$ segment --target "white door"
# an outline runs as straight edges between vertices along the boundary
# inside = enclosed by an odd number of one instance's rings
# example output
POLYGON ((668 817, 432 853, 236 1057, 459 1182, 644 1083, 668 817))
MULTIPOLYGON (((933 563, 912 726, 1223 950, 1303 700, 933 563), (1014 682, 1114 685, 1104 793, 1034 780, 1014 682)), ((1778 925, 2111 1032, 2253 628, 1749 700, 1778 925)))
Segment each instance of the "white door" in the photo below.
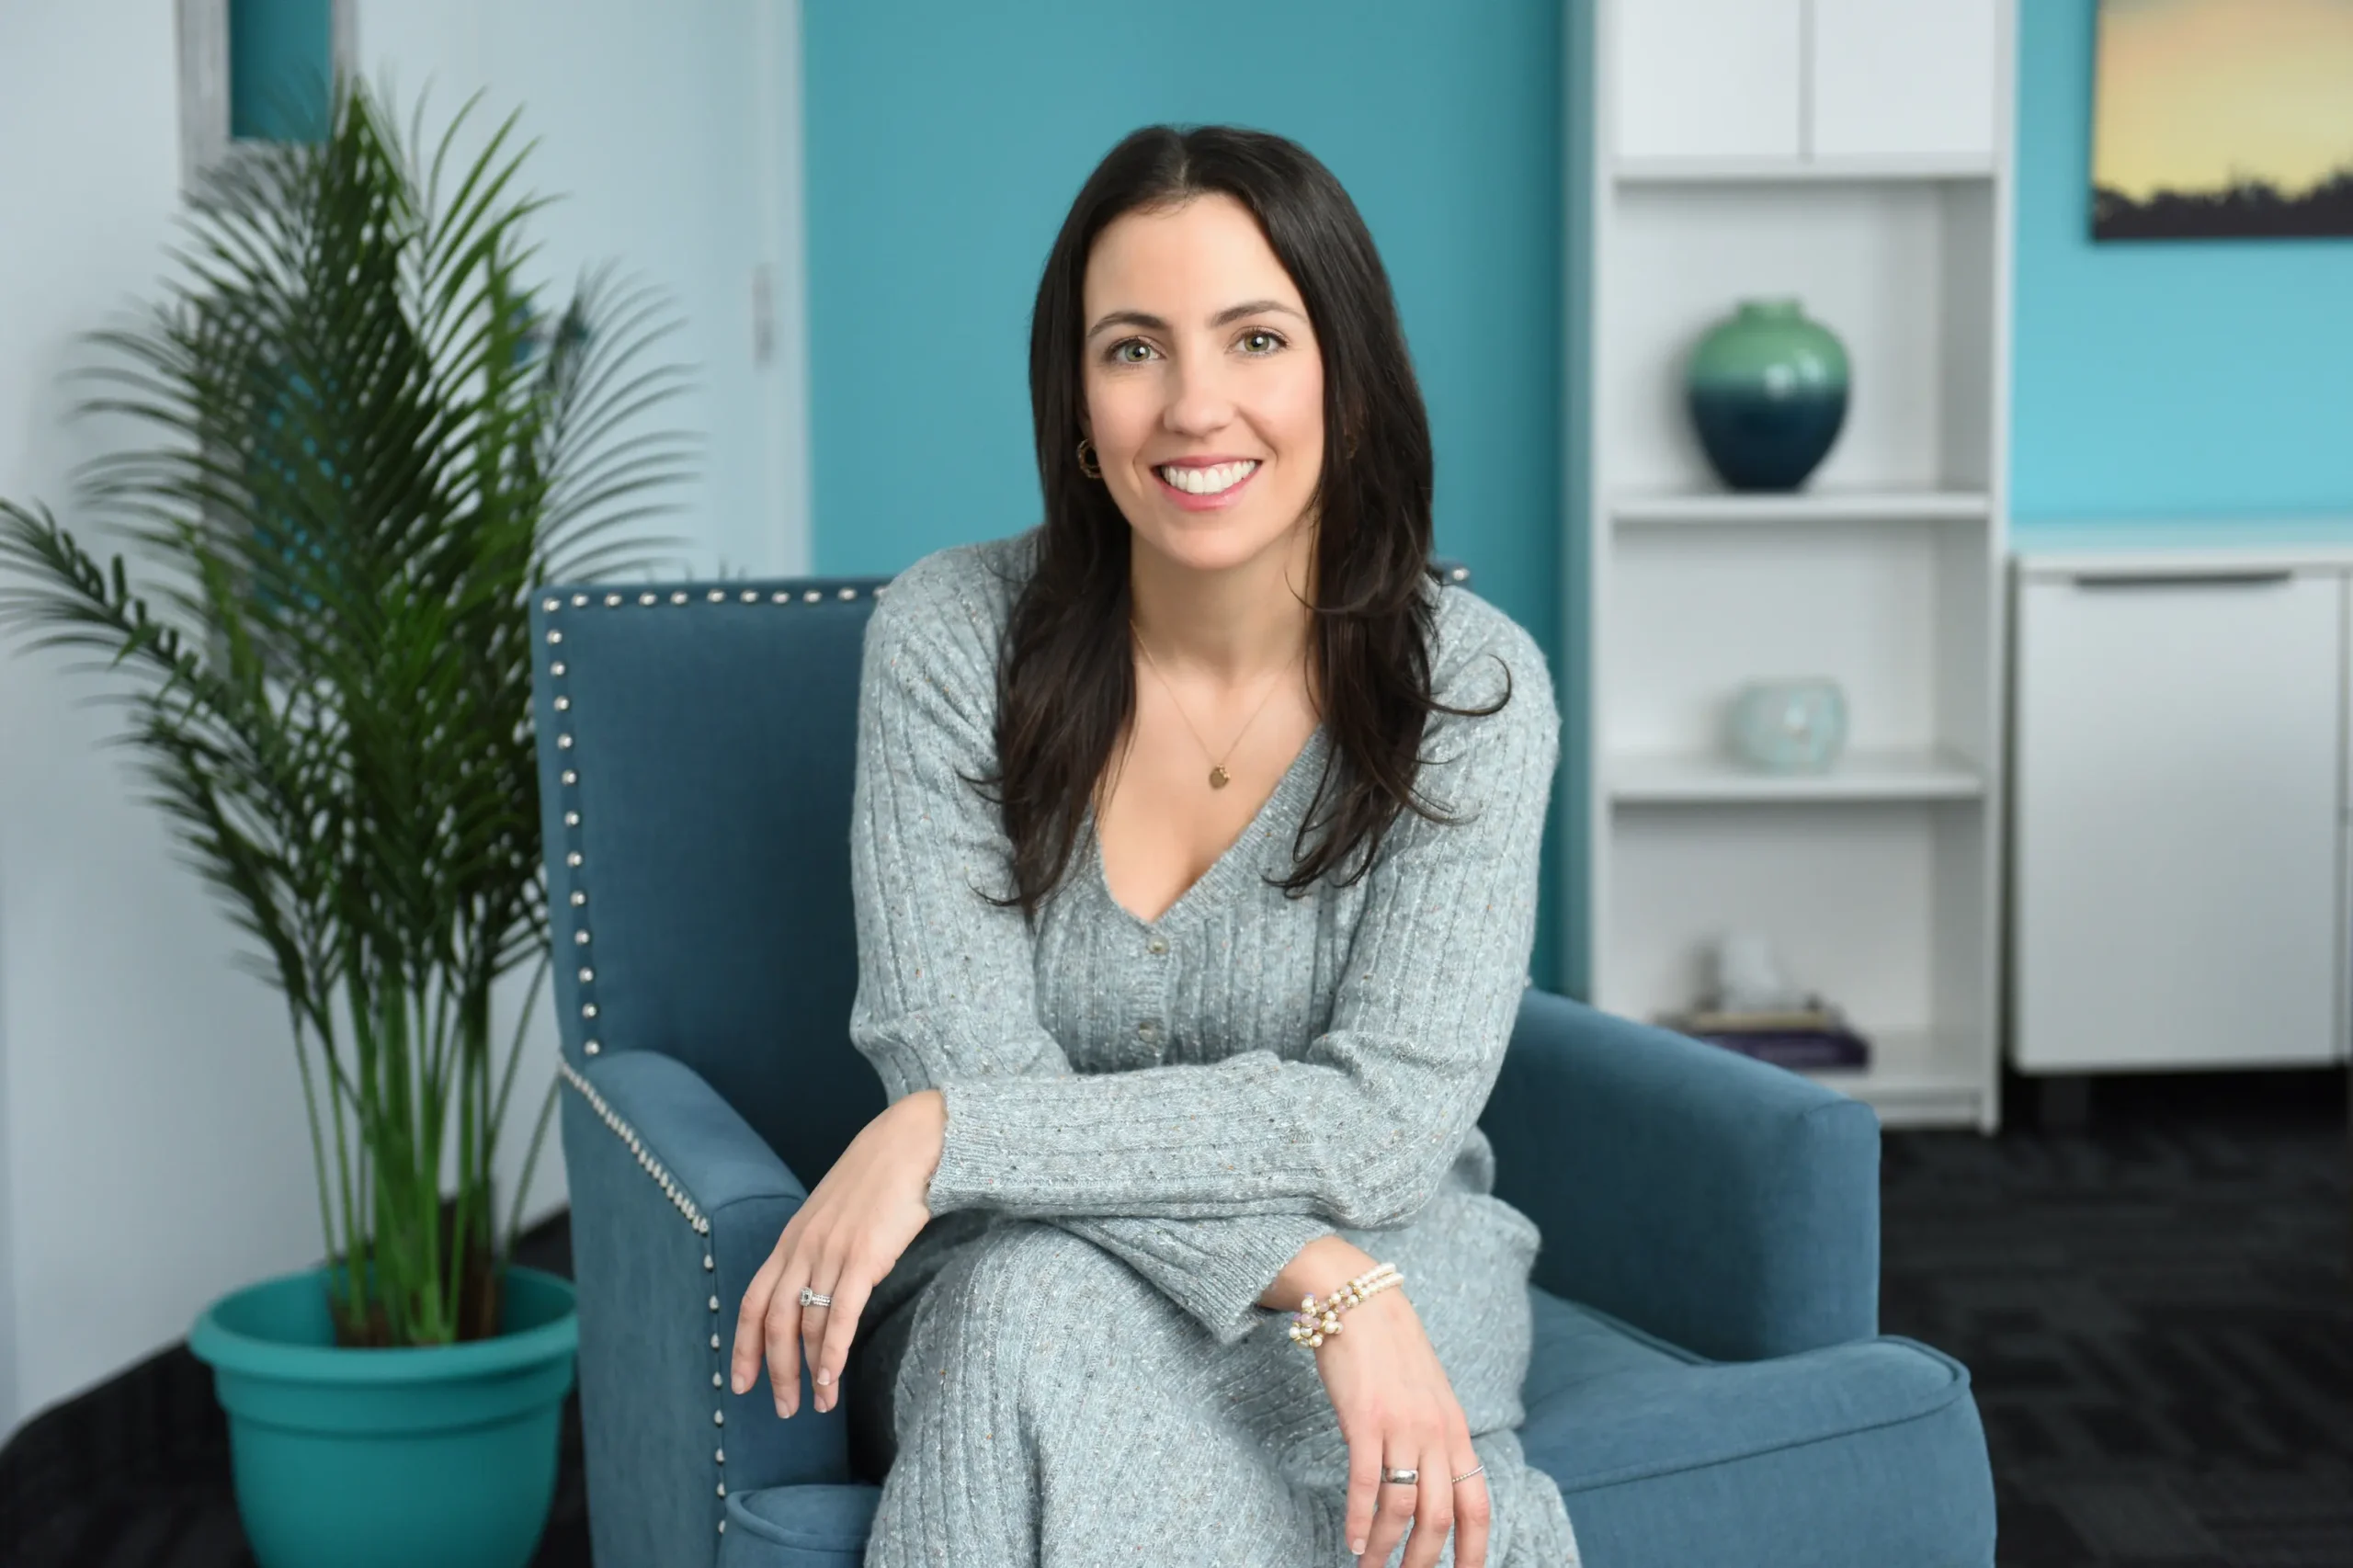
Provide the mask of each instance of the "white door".
POLYGON ((1823 159, 1934 157, 1994 159, 1995 147, 2001 0, 1813 0, 1807 68, 1812 85, 1810 153, 1823 159))
POLYGON ((2340 688, 2344 601, 2336 574, 2252 574, 2203 576, 2028 575, 2018 593, 2013 866, 2013 1057, 2022 1069, 2042 1072, 2325 1062, 2335 1055, 2336 987, 2345 945, 2338 916, 2340 688))
POLYGON ((1801 153, 1802 0, 1617 0, 1608 12, 1616 155, 1626 158, 1797 158, 1801 153))

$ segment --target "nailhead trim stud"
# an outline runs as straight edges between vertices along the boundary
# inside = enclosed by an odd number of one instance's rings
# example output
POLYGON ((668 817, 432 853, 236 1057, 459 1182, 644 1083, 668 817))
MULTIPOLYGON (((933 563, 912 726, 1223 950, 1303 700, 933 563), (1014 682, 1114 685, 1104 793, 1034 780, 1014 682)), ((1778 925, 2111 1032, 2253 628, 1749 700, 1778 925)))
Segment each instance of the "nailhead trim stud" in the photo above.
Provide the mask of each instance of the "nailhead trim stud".
MULTIPOLYGON (((579 1095, 635 1158, 697 1233, 705 1238, 700 1265, 706 1274, 715 1273, 710 1221, 686 1190, 648 1150, 635 1129, 617 1114, 581 1071, 560 1053, 557 1066, 563 1081, 579 1095)), ((561 818, 568 840, 563 849, 563 864, 575 873, 584 867, 583 812, 577 794, 582 776, 576 768, 565 767, 559 773, 561 787, 569 793, 561 818)), ((588 892, 577 877, 565 903, 575 913, 572 934, 575 948, 588 948, 593 937, 585 912, 588 892)), ((707 1310, 713 1320, 707 1342, 715 1360, 724 1346, 718 1319, 723 1306, 719 1294, 707 1296, 707 1310)), ((714 1483, 716 1498, 726 1498, 724 1448, 717 1447, 712 1462, 722 1471, 714 1483)), ((572 714, 575 696, 564 688, 552 697, 552 707, 557 713, 572 714)), ((629 604, 631 596, 610 590, 600 597, 605 608, 620 608, 629 604)), ((585 1021, 597 1018, 600 1006, 591 995, 583 994, 579 1013, 585 1021)), ((547 667, 550 677, 560 682, 568 679, 568 660, 555 657, 547 667)), ((647 588, 635 595, 636 605, 644 608, 664 603, 664 596, 647 588)), ((779 588, 768 595, 770 604, 782 608, 795 602, 791 591, 779 588)), ((583 1055, 594 1059, 602 1053, 601 1040, 590 1037, 583 1041, 583 1055)), ((844 585, 835 590, 835 599, 848 603, 858 598, 858 587, 844 585)), ((595 969, 584 964, 576 973, 583 988, 595 985, 595 969)), ((540 603, 551 616, 563 608, 563 597, 550 594, 540 603)), ((588 592, 574 592, 569 600, 574 608, 586 608, 593 601, 588 592)), ((726 603, 728 591, 714 586, 705 591, 706 603, 726 603)), ((561 647, 563 631, 551 625, 544 634, 547 646, 561 647)), ((670 606, 688 605, 692 597, 682 588, 666 595, 670 606)), ((815 605, 825 596, 813 586, 800 593, 800 602, 815 605)), ((566 730, 555 737, 559 750, 574 749, 575 733, 566 730)), ((736 595, 740 604, 756 604, 762 597, 758 590, 747 588, 736 595)), ((725 1390, 724 1368, 713 1367, 712 1388, 725 1390)), ((724 1408, 712 1410, 714 1427, 725 1426, 724 1408)), ((723 1536, 727 1524, 722 1510, 716 1530, 723 1536)))

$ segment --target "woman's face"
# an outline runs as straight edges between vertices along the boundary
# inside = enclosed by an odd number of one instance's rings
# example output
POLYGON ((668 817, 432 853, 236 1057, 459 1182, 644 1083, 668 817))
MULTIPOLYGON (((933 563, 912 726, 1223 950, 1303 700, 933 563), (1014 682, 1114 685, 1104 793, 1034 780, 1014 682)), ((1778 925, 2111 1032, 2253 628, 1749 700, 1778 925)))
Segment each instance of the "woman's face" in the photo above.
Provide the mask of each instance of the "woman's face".
POLYGON ((1324 436, 1323 362, 1301 295, 1246 209, 1229 196, 1209 193, 1172 209, 1127 213, 1102 230, 1090 253, 1083 293, 1083 383, 1088 428, 1107 487, 1144 545, 1189 566, 1210 570, 1240 564, 1280 542, 1305 518, 1321 473, 1324 436))

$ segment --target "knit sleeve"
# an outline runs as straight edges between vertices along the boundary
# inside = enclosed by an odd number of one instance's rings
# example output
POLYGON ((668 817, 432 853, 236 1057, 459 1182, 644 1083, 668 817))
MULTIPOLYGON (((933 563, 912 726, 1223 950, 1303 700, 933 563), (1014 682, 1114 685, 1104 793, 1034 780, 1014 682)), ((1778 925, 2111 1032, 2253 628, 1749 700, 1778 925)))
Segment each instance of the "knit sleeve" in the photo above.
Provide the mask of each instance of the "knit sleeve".
POLYGON ((971 660, 942 655, 879 609, 870 637, 857 857, 863 955, 856 1036, 894 1094, 937 1085, 949 1109, 944 1154, 930 1187, 934 1212, 975 1206, 1042 1220, 1113 1215, 1136 1222, 1283 1217, 1302 1244, 1331 1226, 1377 1230, 1407 1222, 1435 1193, 1491 1091, 1529 974, 1541 834, 1557 756, 1560 723, 1543 659, 1522 630, 1499 617, 1477 646, 1452 650, 1436 681, 1442 701, 1482 707, 1511 683, 1510 701, 1490 717, 1436 716, 1425 735, 1421 790, 1462 822, 1448 824, 1402 813, 1370 873, 1328 1027, 1296 1062, 1257 1050, 1214 1062, 1077 1075, 1035 1016, 1028 936, 1017 912, 991 910, 972 890, 1003 883, 1008 850, 995 812, 953 775, 956 761, 992 758, 991 699, 971 660))
MULTIPOLYGON (((995 808, 968 783, 995 766, 993 674, 976 645, 961 646, 929 618, 936 604, 910 612, 919 583, 904 578, 875 608, 867 632, 859 706, 851 859, 859 965, 849 1029, 855 1045, 877 1069, 892 1101, 926 1086, 994 1081, 1033 1083, 1074 1074, 1065 1051, 1037 1018, 1031 935, 1018 909, 991 906, 979 891, 1003 895, 1011 850, 995 808)), ((1306 1211, 1171 1218, 1126 1215, 1113 1212, 1051 1215, 1050 1221, 1119 1256, 1222 1343, 1236 1339, 1265 1316, 1256 1301, 1301 1249, 1333 1228, 1306 1211)), ((936 1187, 934 1211, 950 1208, 936 1187)), ((951 1143, 972 1124, 949 1128, 951 1143)))

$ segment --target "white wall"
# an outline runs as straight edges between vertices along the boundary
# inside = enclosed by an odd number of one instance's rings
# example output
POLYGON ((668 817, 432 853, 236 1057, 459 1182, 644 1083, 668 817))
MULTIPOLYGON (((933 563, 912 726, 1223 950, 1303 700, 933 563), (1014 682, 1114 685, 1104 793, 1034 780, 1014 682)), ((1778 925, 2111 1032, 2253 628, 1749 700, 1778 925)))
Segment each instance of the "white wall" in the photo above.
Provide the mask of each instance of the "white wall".
POLYGON ((562 198, 536 221, 551 279, 568 289, 582 261, 615 256, 690 310, 687 330, 669 343, 671 356, 697 367, 698 386, 671 414, 709 440, 698 533, 728 570, 800 569, 807 558, 805 502, 783 475, 805 470, 795 442, 761 440, 763 427, 797 431, 802 423, 780 367, 801 363, 796 311, 767 369, 753 363, 754 268, 784 254, 791 257, 790 296, 798 298, 798 8, 758 0, 703 0, 686 7, 648 0, 361 0, 358 39, 372 81, 388 68, 404 104, 421 92, 446 116, 476 90, 486 90, 472 123, 485 131, 518 104, 539 145, 529 165, 532 188, 562 198), (787 493, 780 505, 765 499, 772 483, 787 493), (774 142, 790 126, 790 147, 774 142))
MULTIPOLYGON (((0 1434, 181 1337, 206 1301, 253 1278, 315 1264, 324 1245, 304 1103, 282 1005, 238 962, 245 945, 143 802, 129 753, 106 745, 114 715, 86 703, 97 686, 11 643, 0 652, 0 1434)), ((410 101, 430 78, 434 125, 479 87, 486 122, 518 106, 541 144, 529 167, 534 188, 569 196, 537 223, 551 273, 567 283, 584 262, 611 256, 668 291, 688 320, 669 351, 699 367, 698 389, 668 415, 707 439, 704 475, 676 528, 694 540, 678 569, 801 572, 809 561, 800 289, 797 5, 721 0, 681 10, 649 0, 362 0, 357 34, 363 66, 410 101), (753 359, 753 272, 777 267, 776 347, 766 366, 753 359)), ((163 0, 79 0, 0 6, 0 495, 52 504, 70 523, 70 471, 126 432, 69 415, 61 372, 87 358, 74 338, 134 300, 153 299, 178 188, 174 8, 163 0)), ((553 1061, 553 1021, 542 1001, 506 1131, 500 1175, 511 1190, 553 1061)), ((527 1223, 564 1201, 560 1149, 550 1138, 526 1205, 527 1223)))

